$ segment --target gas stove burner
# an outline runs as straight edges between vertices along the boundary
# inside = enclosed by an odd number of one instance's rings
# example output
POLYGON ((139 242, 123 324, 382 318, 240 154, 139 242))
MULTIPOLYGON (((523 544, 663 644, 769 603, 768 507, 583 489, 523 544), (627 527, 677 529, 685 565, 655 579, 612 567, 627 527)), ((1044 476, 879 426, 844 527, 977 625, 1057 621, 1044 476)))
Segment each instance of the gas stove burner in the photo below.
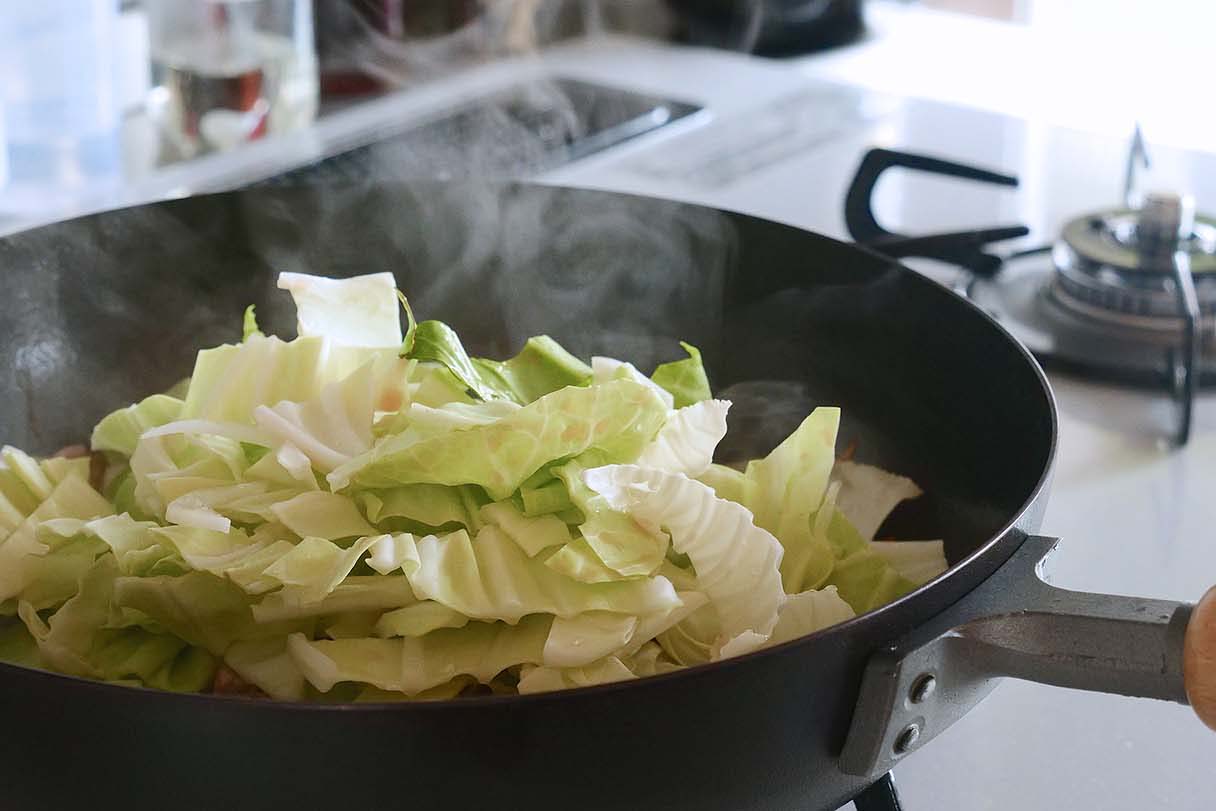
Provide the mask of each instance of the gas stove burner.
POLYGON ((1216 383, 1216 361, 1213 343, 1216 325, 1216 219, 1192 216, 1189 199, 1175 195, 1150 195, 1141 209, 1118 209, 1074 219, 1065 226, 1060 241, 1051 249, 1052 265, 1007 263, 1001 275, 990 280, 976 279, 967 290, 972 300, 993 314, 1045 363, 1113 382, 1145 385, 1169 390, 1182 406, 1177 441, 1182 444, 1187 438, 1195 388, 1216 383))
MULTIPOLYGON (((1051 254, 1057 273, 1049 292, 1061 307, 1075 311, 1079 316, 1103 321, 1118 329, 1130 331, 1161 331, 1177 334, 1183 327, 1183 320, 1179 315, 1176 285, 1169 265, 1145 264, 1141 236, 1145 210, 1119 208, 1079 217, 1067 223, 1051 254)), ((1216 312, 1216 219, 1206 216, 1190 217, 1185 198, 1172 195, 1155 195, 1151 200, 1164 200, 1166 205, 1178 205, 1181 219, 1176 248, 1186 256, 1192 273, 1201 314, 1209 320, 1216 312)))
MULTIPOLYGON (((1080 259, 1118 271, 1137 273, 1144 271, 1139 262, 1139 244, 1140 222, 1144 213, 1143 209, 1116 208, 1087 215, 1071 220, 1062 229, 1061 240, 1078 254, 1080 259)), ((1153 194, 1146 203, 1151 205, 1154 200, 1176 200, 1180 218, 1179 248, 1192 256, 1192 273, 1216 273, 1216 219, 1209 216, 1191 214, 1186 210, 1190 205, 1185 196, 1169 194, 1153 194)))
MULTIPOLYGON (((1100 211, 1068 221, 1055 245, 1000 254, 989 246, 1030 232, 1023 226, 1011 226, 920 236, 903 235, 883 228, 874 217, 871 199, 878 178, 885 169, 897 167, 1006 186, 1017 186, 1017 178, 928 156, 872 148, 863 158, 847 193, 844 218, 854 240, 895 258, 924 257, 953 264, 972 272, 965 294, 1000 321, 1047 366, 1119 384, 1145 386, 1167 390, 1180 406, 1175 443, 1184 444, 1188 440, 1195 390, 1201 385, 1216 385, 1216 218, 1195 215, 1193 201, 1187 196, 1163 193, 1146 195, 1142 204, 1100 211)), ((1135 156, 1132 151, 1124 199, 1131 202, 1135 156)))
MULTIPOLYGON (((1178 346, 1181 329, 1154 329, 1114 324, 1105 310, 1086 311, 1076 302, 1063 303, 1056 280, 1058 275, 1055 268, 1040 258, 1029 257, 1006 263, 1001 275, 991 280, 974 280, 967 289, 972 301, 995 317, 1047 366, 1088 378, 1132 387, 1162 389, 1172 384, 1173 358, 1178 346)), ((1211 329, 1205 329, 1200 363, 1197 367, 1198 381, 1202 386, 1216 386, 1216 348, 1211 329)))

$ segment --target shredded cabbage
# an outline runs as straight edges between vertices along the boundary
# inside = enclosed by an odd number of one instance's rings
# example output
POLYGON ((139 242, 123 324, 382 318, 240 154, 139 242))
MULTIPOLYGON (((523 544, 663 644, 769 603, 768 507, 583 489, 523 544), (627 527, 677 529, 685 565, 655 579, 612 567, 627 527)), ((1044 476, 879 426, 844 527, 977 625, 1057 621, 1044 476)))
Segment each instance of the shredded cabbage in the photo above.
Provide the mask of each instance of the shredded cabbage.
POLYGON ((896 505, 921 493, 911 479, 834 457, 839 409, 817 408, 777 449, 739 469, 714 462, 731 403, 714 399, 699 350, 682 343, 687 356, 645 374, 627 361, 595 356, 588 365, 546 335, 529 339, 515 356, 502 361, 472 356, 447 323, 415 320, 389 273, 342 279, 282 273, 279 284, 297 304, 298 337, 290 341, 262 334, 251 306, 240 323, 239 342, 201 350, 187 382, 106 415, 91 434, 96 459, 36 459, 12 447, 0 450, 0 660, 95 679, 180 691, 234 690, 284 700, 449 700, 480 684, 496 693, 529 693, 644 678, 797 640, 889 602, 939 574, 946 566, 941 541, 875 541, 878 528, 896 505), (99 481, 90 476, 101 457, 108 468, 99 481))

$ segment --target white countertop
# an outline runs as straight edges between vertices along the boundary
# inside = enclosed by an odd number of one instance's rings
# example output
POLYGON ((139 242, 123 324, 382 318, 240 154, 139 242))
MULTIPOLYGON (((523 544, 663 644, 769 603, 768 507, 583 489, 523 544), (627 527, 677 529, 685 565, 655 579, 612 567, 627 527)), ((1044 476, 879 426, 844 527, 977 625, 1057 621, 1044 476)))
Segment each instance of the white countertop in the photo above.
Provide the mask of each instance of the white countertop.
POLYGON ((866 8, 869 36, 857 44, 793 61, 806 75, 909 97, 925 98, 1093 132, 1123 134, 1139 119, 1154 142, 1185 148, 1216 150, 1216 108, 1197 88, 1211 72, 1211 33, 1216 24, 1216 4, 1186 0, 1065 0, 1020 0, 1014 5, 1022 23, 1016 24, 927 9, 914 5, 872 0, 866 8))
MULTIPOLYGON (((1211 780, 1216 764, 1216 735, 1203 727, 1186 706, 1061 689, 1008 680, 990 698, 894 771, 906 809, 988 809, 992 811, 1098 809, 1113 811, 1205 811, 1216 803, 1211 780)), ((1152 433, 1171 418, 1164 398, 1116 391, 1054 375, 1050 378, 1059 403, 1060 429, 1056 474, 1042 531, 1063 538, 1050 566, 1054 584, 1067 588, 1160 598, 1195 600, 1216 581, 1216 501, 1209 496, 1216 471, 1216 404, 1210 394, 1200 408, 1195 436, 1186 450, 1173 451, 1157 442, 1152 433)))

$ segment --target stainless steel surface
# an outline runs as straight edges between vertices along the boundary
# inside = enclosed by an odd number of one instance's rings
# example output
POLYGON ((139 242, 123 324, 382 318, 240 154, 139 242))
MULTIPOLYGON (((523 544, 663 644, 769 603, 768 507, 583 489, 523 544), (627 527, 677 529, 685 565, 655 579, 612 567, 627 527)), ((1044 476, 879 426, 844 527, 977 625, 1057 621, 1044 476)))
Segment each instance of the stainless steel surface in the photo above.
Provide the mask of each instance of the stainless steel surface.
POLYGON ((1193 199, 1188 196, 1158 193, 1151 197, 1153 209, 1113 209, 1076 213, 1062 226, 1060 238, 1092 272, 1108 269, 1117 273, 1133 273, 1140 270, 1139 256, 1142 232, 1149 241, 1160 242, 1162 226, 1171 232, 1176 225, 1178 247, 1192 255, 1196 273, 1216 272, 1216 218, 1193 212, 1193 199))
POLYGON ((1156 193, 1146 196, 1144 207, 1138 210, 1117 209, 1079 216, 1067 222, 1051 256, 1058 272, 1049 291, 1063 307, 1076 310, 1082 316, 1107 322, 1115 329, 1171 333, 1175 343, 1182 327, 1172 277, 1175 252, 1185 254, 1193 273, 1198 275, 1197 299, 1204 312, 1216 312, 1216 219, 1195 216, 1193 197, 1169 193, 1156 193))
POLYGON ((994 688, 999 677, 1010 677, 1063 687, 1187 703, 1182 674, 1182 644, 1191 606, 1182 603, 1070 591, 1049 585, 1044 578, 1044 564, 1058 542, 1055 538, 1029 537, 1015 555, 987 582, 925 627, 875 656, 868 666, 841 762, 845 772, 876 778, 962 717, 994 688), (936 689, 923 690, 931 679, 936 689))

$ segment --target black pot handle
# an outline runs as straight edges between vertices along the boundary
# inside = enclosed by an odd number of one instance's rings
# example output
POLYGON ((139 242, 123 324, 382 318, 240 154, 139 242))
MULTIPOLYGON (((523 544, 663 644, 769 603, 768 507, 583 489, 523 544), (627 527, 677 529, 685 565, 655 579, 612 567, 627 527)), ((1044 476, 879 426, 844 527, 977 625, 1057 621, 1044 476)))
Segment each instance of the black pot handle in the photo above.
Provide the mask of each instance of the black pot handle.
POLYGON ((966 597, 911 634, 873 655, 866 668, 859 699, 840 763, 846 773, 877 778, 966 713, 994 688, 998 679, 1005 676, 1065 687, 1188 703, 1188 690, 1195 699, 1196 711, 1205 722, 1216 729, 1216 594, 1210 594, 1198 607, 1178 602, 1075 592, 1051 586, 1043 578, 1043 565, 1059 539, 1031 536, 1000 569, 966 597))

